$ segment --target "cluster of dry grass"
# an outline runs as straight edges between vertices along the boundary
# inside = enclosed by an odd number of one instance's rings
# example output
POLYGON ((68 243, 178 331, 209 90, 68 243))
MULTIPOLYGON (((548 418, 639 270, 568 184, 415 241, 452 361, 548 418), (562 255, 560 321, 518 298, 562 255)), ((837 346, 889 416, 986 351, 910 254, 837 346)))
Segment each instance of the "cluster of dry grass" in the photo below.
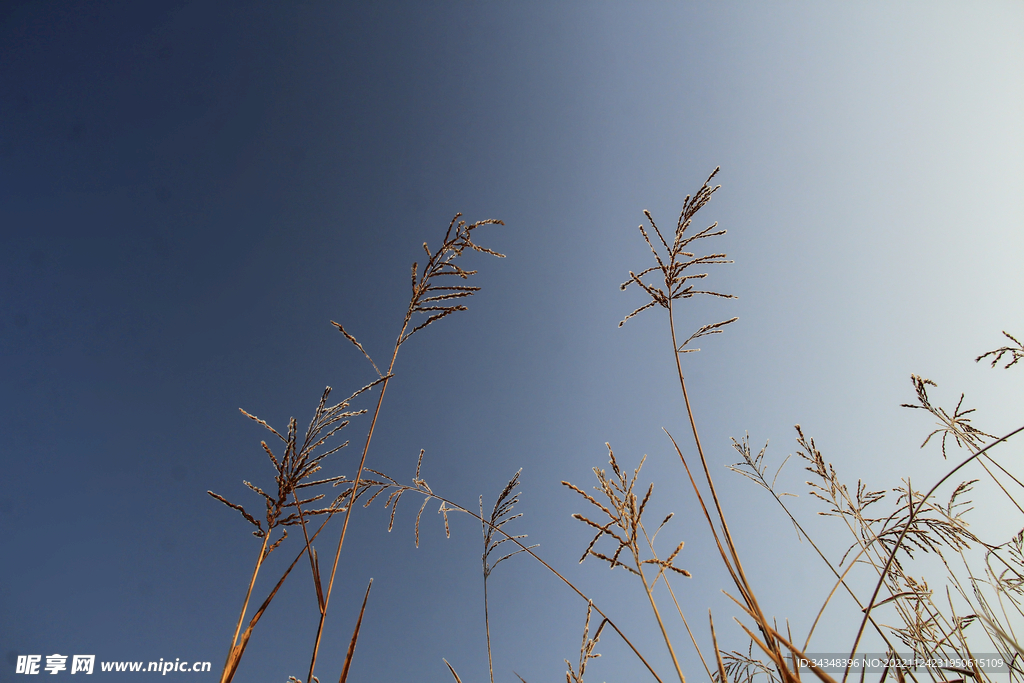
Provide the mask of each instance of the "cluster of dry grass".
MULTIPOLYGON (((318 628, 305 681, 314 682, 317 657, 344 542, 357 501, 366 507, 382 496, 393 526, 398 505, 405 494, 423 497, 414 523, 418 545, 420 517, 428 504, 437 504, 448 533, 448 513, 466 514, 481 522, 484 623, 490 679, 494 682, 487 581, 498 564, 520 553, 532 557, 588 605, 577 664, 566 661, 566 683, 582 683, 602 635, 610 630, 628 646, 643 669, 659 683, 667 676, 685 680, 675 619, 659 602, 659 594, 667 593, 690 646, 694 648, 704 669, 694 675, 721 682, 745 683, 760 677, 778 683, 798 683, 804 675, 833 683, 834 676, 813 664, 802 665, 814 632, 836 595, 852 601, 864 616, 859 624, 850 624, 852 658, 869 628, 892 656, 972 660, 979 651, 998 653, 1009 666, 1004 676, 1013 681, 1024 675, 1024 659, 1015 630, 1024 616, 1024 530, 1009 539, 983 539, 968 528, 968 496, 977 479, 958 479, 967 468, 992 481, 1022 515, 1021 482, 997 456, 997 447, 1024 430, 1024 426, 998 438, 976 427, 962 397, 951 411, 934 404, 928 392, 936 383, 913 375, 914 402, 906 406, 929 413, 938 424, 924 441, 939 438, 944 459, 955 446, 967 455, 923 493, 908 481, 892 491, 875 490, 860 480, 851 488, 798 425, 798 453, 810 475, 811 492, 849 533, 850 548, 838 558, 829 558, 791 510, 768 468, 765 448, 755 455, 746 438, 733 444, 741 459, 731 467, 769 495, 816 552, 836 581, 802 643, 762 609, 728 524, 691 407, 682 361, 695 340, 722 332, 736 317, 698 327, 680 344, 674 314, 683 300, 698 296, 733 297, 698 285, 708 277, 705 266, 730 263, 725 253, 698 254, 700 244, 726 233, 715 224, 696 231, 692 222, 719 187, 711 185, 718 169, 687 199, 673 231, 662 231, 648 211, 640 232, 653 255, 654 265, 630 274, 622 289, 639 288, 647 299, 619 324, 649 309, 665 309, 676 373, 690 433, 683 444, 666 430, 667 443, 679 459, 704 518, 703 525, 717 548, 748 643, 734 650, 720 646, 710 613, 706 636, 687 621, 670 580, 690 573, 677 564, 684 543, 675 543, 662 554, 655 548, 658 534, 672 516, 650 525, 645 515, 655 487, 642 479, 643 458, 632 471, 623 468, 608 445, 609 469, 593 468, 597 483, 592 492, 568 482, 561 482, 581 498, 586 511, 573 515, 593 534, 579 561, 594 558, 639 580, 674 668, 668 675, 656 670, 644 652, 650 643, 637 644, 592 598, 538 555, 522 533, 511 533, 507 526, 517 518, 519 472, 506 484, 488 515, 481 496, 477 512, 437 493, 421 478, 422 451, 411 486, 367 465, 371 442, 399 350, 416 332, 466 307, 460 302, 480 289, 466 283, 475 272, 461 268, 460 259, 467 251, 502 256, 473 242, 475 229, 502 222, 491 219, 469 224, 454 217, 438 250, 423 245, 428 260, 422 271, 413 263, 411 298, 386 371, 381 371, 359 342, 340 323, 333 324, 370 362, 379 378, 337 404, 329 405, 330 387, 324 391, 302 440, 294 418, 284 434, 244 411, 282 443, 277 451, 261 443, 275 470, 276 494, 245 482, 266 503, 259 516, 219 495, 209 494, 245 517, 261 544, 220 681, 232 681, 253 630, 293 569, 305 556, 317 596, 318 628), (378 391, 355 478, 317 476, 325 459, 349 443, 333 444, 350 417, 369 412, 350 408, 355 398, 378 391), (249 606, 264 560, 285 541, 288 526, 302 529, 301 548, 251 617, 249 606), (342 522, 329 574, 324 578, 314 541, 339 513, 342 522), (925 579, 913 572, 918 554, 939 558, 945 574, 925 579), (863 595, 853 588, 851 572, 872 576, 873 590, 863 595), (935 496, 947 484, 951 490, 942 502, 935 496)), ((996 675, 974 664, 941 668, 885 667, 878 680, 989 681, 996 675)), ((1008 370, 1024 357, 1024 345, 1006 332, 1010 344, 977 357, 1008 370)), ((347 679, 370 589, 368 585, 339 678, 347 679)), ((454 680, 461 683, 457 670, 445 661, 454 680)))

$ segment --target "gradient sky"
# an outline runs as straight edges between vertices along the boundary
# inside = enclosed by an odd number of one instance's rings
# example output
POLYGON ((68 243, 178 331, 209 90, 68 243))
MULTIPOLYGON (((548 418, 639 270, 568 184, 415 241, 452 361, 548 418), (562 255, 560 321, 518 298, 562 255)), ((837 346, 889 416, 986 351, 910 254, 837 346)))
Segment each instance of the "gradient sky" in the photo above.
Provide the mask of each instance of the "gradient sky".
MULTIPOLYGON (((0 7, 0 448, 1 458, 0 682, 13 679, 17 654, 92 653, 100 660, 224 660, 258 544, 240 516, 206 496, 209 489, 259 509, 242 480, 273 483, 259 428, 238 414, 240 406, 283 429, 290 415, 307 422, 325 384, 344 395, 373 379, 372 369, 328 322, 341 321, 380 362, 389 351, 409 298, 408 270, 425 241, 436 247, 454 212, 507 223, 481 229, 479 240, 508 258, 466 257, 482 289, 464 312, 419 334, 401 351, 368 462, 406 482, 425 448, 424 477, 436 491, 473 508, 523 467, 519 530, 634 634, 660 669, 670 671, 642 593, 625 574, 577 561, 590 536, 569 514, 583 509, 560 480, 589 486, 610 442, 624 464, 649 454, 643 473, 656 483, 653 515, 677 512, 661 543, 688 542, 678 562, 695 576, 674 586, 703 643, 706 609, 714 607, 723 646, 746 647, 720 590, 727 582, 661 427, 686 435, 663 310, 615 325, 644 298, 617 286, 651 257, 637 230, 644 208, 670 226, 683 199, 719 164, 722 188, 700 216, 729 230, 718 246, 737 262, 717 268, 708 284, 739 299, 684 302, 679 332, 737 315, 740 321, 684 359, 702 438, 716 467, 735 461, 728 439, 748 433, 777 463, 795 450, 793 425, 800 422, 848 481, 864 478, 879 488, 938 479, 944 466, 937 448, 918 449, 932 421, 898 405, 912 399, 911 372, 934 379, 936 402, 950 406, 963 390, 981 428, 999 435, 1021 424, 1021 372, 989 370, 972 359, 1024 327, 1024 9, 1019 2, 787 3, 144 3, 5 2, 0 7)), ((358 511, 345 546, 318 671, 325 682, 337 676, 366 582, 375 579, 350 681, 449 681, 444 656, 467 682, 486 680, 478 525, 454 517, 450 541, 428 506, 418 550, 412 541, 416 501, 405 500, 390 535, 383 506, 358 511)), ((558 681, 577 656, 586 606, 537 564, 521 557, 500 566, 490 582, 496 680, 558 681)), ((718 475, 724 502, 765 608, 804 634, 831 583, 769 498, 723 468, 718 475)), ((302 565, 258 626, 236 681, 305 678, 318 613, 307 567, 302 565)), ((846 547, 834 520, 817 518, 799 464, 790 462, 779 481, 832 553, 846 547)), ((621 642, 606 634, 588 680, 646 680, 621 642)), ((819 652, 845 648, 855 627, 848 605, 831 614, 814 642, 819 652)), ((979 505, 976 527, 1001 541, 1024 523, 979 505)), ((673 621, 685 670, 698 681, 702 669, 673 621)), ((355 445, 337 455, 326 472, 355 474, 355 445)), ((260 576, 259 600, 297 539, 260 576)), ((344 430, 356 445, 369 424, 361 417, 344 430)))

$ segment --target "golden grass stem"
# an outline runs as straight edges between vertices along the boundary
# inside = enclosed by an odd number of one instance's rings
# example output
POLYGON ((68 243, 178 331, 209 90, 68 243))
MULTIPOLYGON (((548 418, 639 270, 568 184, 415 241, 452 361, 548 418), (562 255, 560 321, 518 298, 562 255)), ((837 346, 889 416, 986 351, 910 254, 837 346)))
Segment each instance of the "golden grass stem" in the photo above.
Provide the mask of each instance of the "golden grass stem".
MULTIPOLYGON (((668 573, 662 569, 659 574, 663 579, 687 633, 709 678, 709 682, 713 677, 711 671, 683 612, 669 580, 668 573)), ((640 527, 642 531, 654 558, 658 559, 652 540, 641 522, 640 527)))
POLYGON ((324 597, 308 674, 307 681, 312 682, 328 606, 332 592, 341 553, 352 511, 355 506, 356 496, 360 479, 365 467, 368 451, 380 412, 387 387, 392 376, 397 356, 405 331, 408 326, 410 317, 407 313, 405 322, 396 341, 386 378, 383 382, 368 432, 357 473, 352 485, 349 505, 347 506, 327 589, 324 597))
MULTIPOLYGON (((490 683, 494 683, 492 652, 489 628, 488 587, 487 583, 489 575, 487 564, 487 545, 488 541, 486 532, 484 532, 485 550, 482 557, 483 571, 484 611, 485 615, 485 631, 489 671, 490 683)), ((481 494, 479 499, 480 519, 483 520, 483 498, 481 494)))
POLYGON ((255 564, 244 602, 238 620, 232 642, 221 678, 223 683, 230 680, 236 666, 241 653, 237 650, 238 640, 242 625, 260 568, 265 558, 265 554, 270 534, 270 529, 265 534, 258 558, 255 564))
POLYGON ((338 683, 346 683, 347 679, 360 631, 361 623, 364 614, 370 591, 372 587, 373 579, 371 578, 368 584, 350 643, 348 648, 338 683))
POLYGON ((485 622, 485 631, 487 648, 489 675, 491 683, 494 683, 492 655, 491 643, 489 629, 488 593, 487 590, 487 578, 485 575, 484 580, 484 600, 485 622))
POLYGON ((685 679, 669 636, 655 601, 650 587, 643 572, 643 567, 637 558, 638 572, 646 593, 664 639, 680 681, 680 683, 685 683, 685 679))
MULTIPOLYGON (((866 609, 845 582, 845 577, 856 565, 858 559, 867 552, 870 543, 862 548, 850 561, 847 567, 841 575, 837 575, 838 579, 820 608, 806 638, 804 645, 805 651, 809 645, 812 636, 817 625, 840 585, 846 586, 848 590, 862 612, 866 609)), ((871 622, 879 633, 890 649, 894 649, 882 630, 872 618, 871 622)))
MULTIPOLYGON (((311 547, 308 543, 302 549, 288 567, 282 574, 274 588, 270 592, 251 619, 237 646, 232 649, 237 652, 233 659, 229 659, 222 674, 221 683, 229 683, 232 679, 247 644, 252 631, 291 572, 302 557, 311 547)), ((310 544, 316 538, 326 525, 332 515, 328 514, 327 517, 310 539, 310 544)))
MULTIPOLYGON (((719 679, 719 683, 726 683, 727 679, 724 663, 721 656, 721 652, 718 644, 716 635, 711 611, 709 609, 708 611, 710 631, 718 669, 719 679)), ((709 679, 713 679, 712 678, 709 671, 709 679)))
MULTIPOLYGON (((824 683, 837 683, 834 678, 814 664, 812 660, 801 650, 796 647, 769 624, 764 626, 773 637, 784 645, 795 655, 808 662, 808 666, 815 675, 824 683)), ((774 658, 773 654, 747 627, 737 620, 735 621, 743 628, 755 643, 770 656, 774 658)), ((756 615, 733 598, 729 596, 750 616, 756 620, 756 615)), ((783 660, 781 670, 786 672, 791 677, 793 676, 788 670, 783 660)))
MULTIPOLYGON (((757 616, 756 621, 769 645, 774 648, 776 655, 773 659, 780 667, 779 672, 785 682, 791 675, 784 663, 781 653, 771 634, 771 628, 750 587, 732 537, 703 451, 688 394, 681 366, 679 346, 676 338, 672 300, 669 298, 667 305, 672 346, 679 380, 689 421, 697 450, 723 533, 735 570, 729 565, 731 564, 715 534, 719 549, 737 587, 757 616)), ((701 500, 709 524, 714 535, 714 526, 701 500)), ((700 495, 691 474, 690 479, 695 491, 700 495)), ((676 445, 676 449, 682 459, 682 454, 676 445)))
POLYGON ((292 492, 304 537, 306 547, 309 549, 308 555, 310 562, 311 572, 315 585, 315 589, 317 597, 318 608, 322 614, 325 610, 325 604, 319 572, 318 559, 315 555, 315 552, 310 545, 311 541, 308 534, 305 517, 302 510, 297 492, 293 490, 292 492))
MULTIPOLYGON (((1001 481, 991 472, 985 463, 986 459, 994 464, 999 465, 993 460, 987 456, 984 458, 979 459, 979 464, 986 473, 998 487, 1006 496, 1013 505, 1024 515, 1024 509, 1021 505, 1005 487, 1001 481)), ((1002 471, 1019 484, 1021 483, 1000 466, 1002 471)))
POLYGON ((453 676, 456 682, 457 683, 462 683, 461 679, 456 672, 452 666, 447 660, 443 658, 442 660, 446 665, 453 676))

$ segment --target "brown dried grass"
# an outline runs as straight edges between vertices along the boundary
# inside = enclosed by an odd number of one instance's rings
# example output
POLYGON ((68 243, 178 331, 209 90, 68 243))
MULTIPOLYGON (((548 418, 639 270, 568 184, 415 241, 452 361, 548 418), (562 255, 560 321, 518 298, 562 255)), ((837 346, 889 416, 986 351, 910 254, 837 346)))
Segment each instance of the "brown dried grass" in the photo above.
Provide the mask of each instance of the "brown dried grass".
MULTIPOLYGON (((732 443, 741 460, 729 468, 755 484, 780 506, 801 539, 806 539, 836 580, 801 646, 762 609, 729 527, 693 413, 681 360, 693 341, 721 333, 738 318, 700 325, 680 344, 676 333, 676 305, 700 294, 729 300, 734 296, 696 285, 708 277, 705 266, 733 263, 724 252, 697 256, 695 246, 726 233, 715 223, 694 232, 693 220, 714 194, 717 168, 694 194, 687 196, 673 233, 664 234, 648 211, 639 230, 654 258, 654 265, 630 274, 622 289, 635 285, 649 298, 619 322, 619 326, 648 309, 665 308, 676 373, 696 458, 688 459, 678 441, 666 430, 669 442, 680 460, 736 596, 730 596, 740 611, 739 625, 747 637, 744 647, 727 650, 720 644, 709 612, 709 643, 702 649, 676 598, 669 576, 691 574, 676 564, 685 545, 680 539, 663 559, 654 548, 658 534, 673 516, 669 515, 649 534, 644 516, 655 489, 640 480, 645 455, 631 473, 622 468, 608 445, 609 471, 595 467, 594 494, 566 481, 561 483, 581 497, 590 512, 573 515, 594 533, 579 562, 592 557, 639 580, 680 683, 685 683, 682 663, 655 589, 663 582, 709 681, 747 683, 761 678, 782 683, 800 683, 804 671, 826 683, 836 683, 830 674, 815 666, 800 667, 815 629, 836 594, 847 595, 864 615, 852 639, 851 656, 856 652, 868 625, 892 654, 908 649, 916 656, 969 657, 977 643, 986 642, 1013 664, 1010 681, 1022 676, 1024 658, 1012 622, 1024 612, 1024 531, 1002 543, 985 542, 967 527, 968 496, 977 479, 961 480, 943 504, 933 498, 940 487, 967 465, 976 465, 1023 514, 1019 490, 1024 484, 989 452, 1024 430, 1024 426, 997 439, 972 424, 974 410, 964 408, 964 395, 950 411, 934 404, 927 391, 935 382, 912 375, 915 402, 904 406, 929 413, 938 422, 921 447, 937 436, 944 459, 954 446, 970 454, 923 494, 907 480, 891 491, 873 489, 859 480, 852 490, 798 424, 798 454, 811 476, 809 492, 826 506, 819 514, 839 519, 852 540, 843 556, 831 560, 787 505, 788 494, 775 488, 785 459, 770 478, 765 447, 754 456, 747 437, 732 443), (935 599, 935 590, 910 572, 916 553, 938 557, 948 572, 937 580, 945 587, 945 605, 935 599), (853 570, 867 571, 877 579, 870 597, 859 595, 848 579, 853 570), (968 558, 973 549, 983 552, 982 568, 968 558), (881 607, 887 611, 888 626, 875 619, 881 607), (969 613, 958 615, 952 594, 969 613), (894 500, 889 514, 874 511, 894 500), (704 656, 709 645, 715 657, 704 656)), ((382 495, 392 529, 400 500, 407 494, 424 497, 413 522, 417 546, 423 510, 433 500, 450 534, 449 513, 461 513, 480 521, 484 545, 481 559, 488 672, 494 683, 487 582, 497 565, 519 554, 528 555, 587 603, 586 615, 577 665, 566 659, 566 683, 582 683, 605 627, 619 636, 654 680, 663 681, 642 650, 593 599, 525 544, 526 534, 508 532, 507 525, 518 519, 519 471, 507 482, 487 516, 481 495, 477 513, 437 493, 422 479, 423 450, 410 486, 366 464, 369 449, 400 347, 419 331, 467 307, 462 302, 480 289, 465 283, 476 271, 463 269, 457 260, 467 251, 503 256, 473 242, 473 231, 497 220, 468 224, 455 215, 437 251, 423 245, 428 260, 422 270, 413 263, 411 297, 385 373, 356 338, 339 323, 331 322, 370 363, 379 378, 331 407, 327 387, 301 442, 294 418, 283 435, 261 419, 241 411, 284 443, 279 455, 260 442, 275 469, 276 495, 245 482, 266 504, 261 517, 217 494, 210 495, 243 515, 261 544, 220 681, 231 682, 254 628, 295 565, 306 555, 316 591, 319 622, 306 681, 312 683, 325 621, 347 531, 357 502, 366 507, 382 495), (355 478, 340 476, 313 479, 325 459, 349 444, 327 445, 350 419, 369 410, 349 410, 353 399, 380 386, 355 478), (242 631, 262 562, 286 539, 288 526, 302 528, 303 547, 242 631), (338 512, 344 514, 333 563, 325 585, 314 541, 338 512), (344 489, 324 506, 327 486, 344 489), (601 621, 591 637, 591 618, 596 614, 601 621), (313 517, 323 518, 315 530, 309 527, 313 517)), ((1024 345, 1004 331, 1012 343, 977 357, 1008 370, 1024 356, 1024 345)), ((348 678, 370 589, 368 585, 341 672, 340 682, 348 678)), ((950 672, 979 682, 993 679, 976 665, 968 669, 928 670, 930 679, 946 681, 950 672)), ((891 675, 901 683, 917 679, 914 670, 886 669, 879 683, 891 675)), ((456 683, 462 682, 453 665, 443 660, 456 683)))

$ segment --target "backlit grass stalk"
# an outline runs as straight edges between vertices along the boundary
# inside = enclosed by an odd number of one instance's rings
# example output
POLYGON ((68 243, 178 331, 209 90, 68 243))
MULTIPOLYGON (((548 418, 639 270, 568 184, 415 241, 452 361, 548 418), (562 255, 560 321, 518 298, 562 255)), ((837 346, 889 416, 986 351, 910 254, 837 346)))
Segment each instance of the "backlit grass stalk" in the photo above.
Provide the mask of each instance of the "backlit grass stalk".
POLYGON ((701 326, 680 344, 676 332, 675 301, 704 295, 730 299, 734 296, 707 289, 695 289, 695 282, 707 278, 708 272, 691 272, 694 267, 731 263, 723 252, 698 256, 690 249, 700 240, 725 235, 725 229, 718 229, 717 222, 704 229, 688 233, 695 216, 720 187, 709 185, 718 172, 717 167, 695 194, 686 197, 670 244, 649 212, 645 211, 651 232, 642 225, 638 228, 654 257, 656 264, 637 273, 630 271, 630 278, 620 286, 624 290, 634 284, 646 292, 650 300, 630 313, 619 325, 648 308, 659 306, 667 310, 674 362, 691 432, 715 512, 713 518, 696 479, 676 441, 668 434, 689 478, 721 557, 741 597, 744 608, 754 619, 763 637, 755 640, 773 661, 784 683, 791 683, 798 679, 786 664, 778 635, 761 609, 747 578, 721 505, 701 442, 681 363, 682 354, 700 350, 687 347, 695 340, 722 332, 724 327, 735 321, 737 317, 701 326))
MULTIPOLYGON (((451 314, 467 310, 466 306, 452 301, 471 296, 481 289, 477 286, 444 284, 445 276, 453 276, 464 281, 477 272, 461 268, 455 261, 467 250, 480 252, 501 258, 505 255, 476 244, 472 241, 472 231, 484 225, 505 225, 501 220, 488 219, 470 224, 459 220, 462 214, 456 214, 449 225, 441 246, 432 253, 425 241, 422 246, 428 258, 422 272, 418 273, 418 263, 413 263, 411 274, 412 293, 402 326, 396 339, 386 375, 382 376, 383 382, 364 445, 357 473, 350 490, 350 500, 355 499, 386 390, 401 346, 418 331, 451 314), (425 319, 408 331, 418 313, 425 315, 425 319)), ((328 584, 320 610, 320 616, 307 681, 312 683, 326 615, 343 546, 354 505, 348 505, 345 515, 328 584)), ((380 375, 380 371, 360 343, 339 324, 331 322, 363 353, 380 375)))
POLYGON ((523 534, 495 538, 495 532, 504 533, 500 528, 523 515, 521 513, 513 514, 513 508, 519 501, 519 494, 518 490, 520 470, 511 478, 497 498, 489 519, 485 521, 483 514, 483 496, 480 497, 480 516, 484 549, 481 559, 483 580, 485 628, 490 683, 494 683, 493 664, 489 622, 488 591, 488 579, 498 564, 518 554, 537 547, 536 543, 524 549, 520 547, 492 561, 492 557, 499 549, 502 544, 512 541, 517 542, 527 536, 523 534))
MULTIPOLYGON (((701 492, 680 449, 673 439, 673 444, 686 470, 716 542, 720 555, 745 602, 754 614, 775 660, 781 663, 781 652, 771 632, 764 627, 767 623, 747 580, 730 532, 708 467, 688 393, 681 363, 681 355, 700 350, 687 348, 690 343, 702 337, 720 333, 737 318, 701 326, 680 345, 676 335, 675 301, 701 295, 725 298, 735 297, 712 290, 695 288, 695 282, 706 278, 709 273, 693 273, 690 268, 731 263, 723 252, 697 256, 689 248, 700 240, 723 235, 726 231, 715 224, 687 235, 695 216, 719 188, 709 184, 718 172, 717 167, 696 193, 686 197, 672 239, 671 246, 649 212, 644 211, 656 240, 642 224, 639 229, 657 264, 637 273, 630 270, 630 278, 620 286, 624 290, 634 283, 649 295, 651 300, 636 309, 620 322, 620 326, 639 313, 656 305, 667 310, 674 362, 693 438, 714 505, 721 537, 703 499, 701 492), (654 285, 650 279, 661 281, 654 285)), ((784 670, 779 670, 784 680, 790 678, 784 670)), ((674 661, 677 657, 666 639, 674 661)))
MULTIPOLYGON (((690 572, 675 566, 674 562, 682 549, 684 543, 679 543, 667 559, 661 560, 655 553, 650 542, 652 558, 641 558, 641 539, 648 540, 643 524, 643 515, 653 492, 653 483, 649 487, 641 500, 634 491, 644 461, 643 457, 632 475, 621 469, 609 444, 607 444, 611 476, 603 469, 593 468, 599 485, 594 487, 601 499, 566 481, 561 483, 579 494, 601 514, 599 522, 577 512, 573 517, 598 531, 580 558, 581 563, 591 556, 609 564, 611 569, 622 568, 640 579, 680 681, 685 679, 668 632, 653 595, 653 585, 664 571, 671 571, 690 577, 690 572), (594 548, 605 536, 617 544, 611 556, 594 548), (653 565, 659 570, 653 582, 649 582, 644 570, 646 565, 653 565)), ((670 515, 662 523, 661 527, 670 520, 670 515)))
POLYGON ((321 492, 303 500, 299 495, 300 489, 319 487, 336 482, 340 477, 312 480, 313 475, 321 470, 323 460, 346 446, 348 442, 321 450, 339 431, 349 424, 349 418, 366 412, 347 410, 357 396, 375 386, 375 382, 364 387, 336 405, 329 406, 328 401, 332 388, 326 387, 303 439, 299 441, 297 425, 295 418, 290 419, 286 436, 280 433, 265 421, 241 409, 242 414, 264 427, 285 444, 279 456, 263 441, 261 447, 275 468, 276 496, 267 493, 260 487, 245 480, 244 485, 263 498, 265 503, 265 519, 261 521, 247 511, 244 506, 231 502, 219 494, 207 492, 213 497, 241 514, 245 520, 255 527, 254 535, 262 539, 261 550, 254 567, 221 678, 223 683, 231 680, 249 640, 253 629, 295 563, 282 576, 277 585, 251 620, 245 632, 241 630, 258 575, 264 561, 287 538, 287 526, 301 525, 305 534, 305 516, 327 515, 327 520, 337 509, 335 504, 319 509, 303 508, 322 499, 326 496, 321 492), (271 544, 270 539, 276 527, 282 527, 282 535, 271 544))

